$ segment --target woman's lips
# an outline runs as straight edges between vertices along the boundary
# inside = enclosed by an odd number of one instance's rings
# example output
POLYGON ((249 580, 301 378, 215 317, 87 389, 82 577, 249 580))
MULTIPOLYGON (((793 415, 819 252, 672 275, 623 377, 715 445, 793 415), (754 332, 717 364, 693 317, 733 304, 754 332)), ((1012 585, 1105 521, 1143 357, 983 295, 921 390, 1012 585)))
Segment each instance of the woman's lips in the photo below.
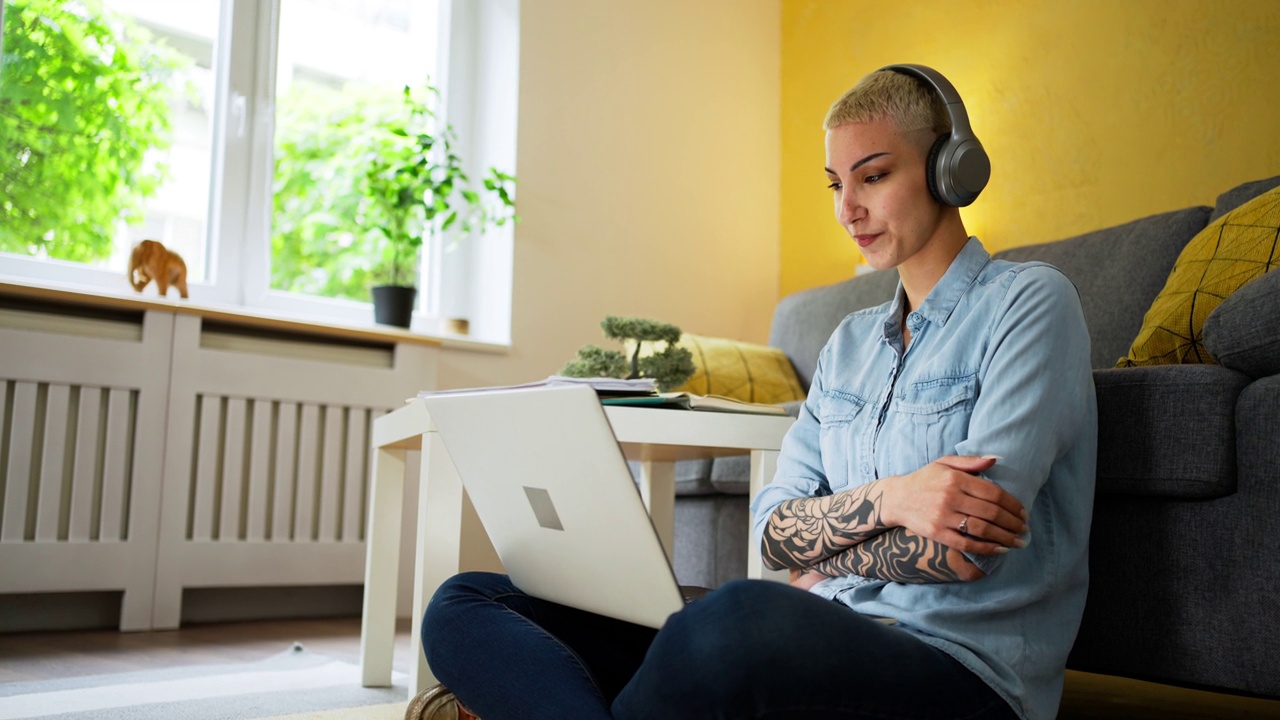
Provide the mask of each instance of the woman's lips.
POLYGON ((860 247, 866 247, 873 243, 880 235, 879 232, 875 234, 860 234, 853 236, 860 247))

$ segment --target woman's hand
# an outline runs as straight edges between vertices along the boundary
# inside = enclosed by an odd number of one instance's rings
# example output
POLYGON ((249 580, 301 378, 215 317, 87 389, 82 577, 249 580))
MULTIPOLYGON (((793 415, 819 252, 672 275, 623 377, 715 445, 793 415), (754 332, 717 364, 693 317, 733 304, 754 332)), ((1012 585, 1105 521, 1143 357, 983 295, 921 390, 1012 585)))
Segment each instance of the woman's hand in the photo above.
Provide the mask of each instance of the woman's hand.
POLYGON ((1026 542, 1018 536, 1027 532, 1026 511, 1017 499, 995 483, 975 475, 997 463, 993 457, 946 456, 909 474, 884 482, 881 515, 886 524, 898 526, 959 551, 985 555, 996 554, 1025 546, 1026 542))

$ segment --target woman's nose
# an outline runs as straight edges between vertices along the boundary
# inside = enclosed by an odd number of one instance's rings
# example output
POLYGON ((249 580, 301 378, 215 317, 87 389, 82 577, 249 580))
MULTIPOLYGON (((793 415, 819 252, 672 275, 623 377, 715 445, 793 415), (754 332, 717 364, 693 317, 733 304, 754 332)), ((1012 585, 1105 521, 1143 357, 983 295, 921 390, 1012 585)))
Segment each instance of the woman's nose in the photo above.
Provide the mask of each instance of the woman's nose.
POLYGON ((836 209, 838 220, 842 226, 847 226, 860 219, 864 211, 858 201, 857 197, 846 185, 838 194, 836 199, 837 207, 836 209))

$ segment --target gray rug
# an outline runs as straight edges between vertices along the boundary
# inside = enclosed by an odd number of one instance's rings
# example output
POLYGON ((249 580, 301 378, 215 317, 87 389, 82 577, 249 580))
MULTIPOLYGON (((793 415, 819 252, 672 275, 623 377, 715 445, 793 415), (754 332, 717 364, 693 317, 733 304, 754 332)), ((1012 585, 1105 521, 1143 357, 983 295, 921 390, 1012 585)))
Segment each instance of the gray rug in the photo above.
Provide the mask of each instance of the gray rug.
POLYGON ((158 670, 70 678, 63 680, 0 684, 0 720, 39 718, 50 720, 249 720, 296 713, 406 701, 408 687, 403 673, 395 673, 392 688, 361 688, 359 666, 308 652, 300 644, 295 646, 271 658, 253 663, 178 667, 158 670))

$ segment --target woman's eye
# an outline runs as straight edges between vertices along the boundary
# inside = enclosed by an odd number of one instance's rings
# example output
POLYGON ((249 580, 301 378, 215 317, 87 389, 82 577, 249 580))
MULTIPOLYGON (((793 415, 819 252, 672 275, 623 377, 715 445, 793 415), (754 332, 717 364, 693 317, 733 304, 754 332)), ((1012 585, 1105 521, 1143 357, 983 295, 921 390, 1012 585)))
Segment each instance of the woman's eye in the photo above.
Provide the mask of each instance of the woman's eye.
POLYGON ((831 190, 838 190, 842 188, 842 184, 837 181, 832 181, 827 187, 831 190))
POLYGON ((877 183, 885 177, 886 177, 888 173, 879 173, 875 174, 869 175, 864 178, 864 182, 871 184, 877 183))

